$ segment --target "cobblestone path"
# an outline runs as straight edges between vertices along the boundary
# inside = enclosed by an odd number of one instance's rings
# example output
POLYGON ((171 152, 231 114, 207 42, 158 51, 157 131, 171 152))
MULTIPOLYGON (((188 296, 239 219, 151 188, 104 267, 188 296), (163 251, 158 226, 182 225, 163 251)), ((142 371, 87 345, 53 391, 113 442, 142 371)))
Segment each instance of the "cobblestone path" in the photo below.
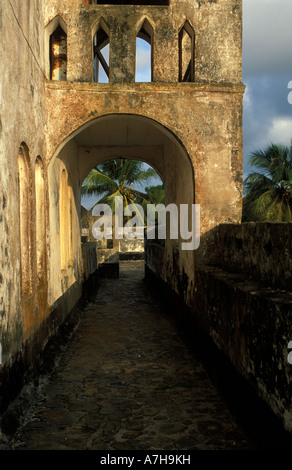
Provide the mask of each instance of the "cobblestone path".
POLYGON ((143 263, 139 261, 121 262, 119 279, 103 279, 95 301, 88 304, 73 337, 54 370, 39 386, 35 400, 28 412, 25 420, 10 445, 10 449, 51 450, 208 450, 247 450, 253 448, 243 431, 239 428, 228 409, 212 385, 202 365, 196 361, 179 337, 171 323, 159 309, 159 305, 150 295, 143 282, 143 263))

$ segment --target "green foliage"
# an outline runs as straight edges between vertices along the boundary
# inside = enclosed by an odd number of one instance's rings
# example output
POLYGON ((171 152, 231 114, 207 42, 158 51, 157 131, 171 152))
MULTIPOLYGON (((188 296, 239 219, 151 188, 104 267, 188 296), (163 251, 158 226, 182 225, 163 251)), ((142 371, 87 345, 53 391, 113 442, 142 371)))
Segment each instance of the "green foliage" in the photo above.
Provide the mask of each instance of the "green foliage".
POLYGON ((155 204, 155 205, 161 203, 161 204, 165 204, 165 193, 164 186, 163 185, 159 185, 155 186, 145 187, 145 192, 150 203, 155 204))
POLYGON ((291 150, 286 146, 271 144, 264 151, 260 150, 255 152, 251 155, 250 165, 256 169, 244 180, 243 217, 243 222, 252 221, 292 222, 292 194, 291 190, 292 182, 292 157, 291 150))
POLYGON ((151 168, 144 170, 144 162, 122 158, 110 160, 98 165, 92 169, 84 180, 81 190, 83 196, 90 196, 95 195, 100 197, 91 209, 97 204, 108 204, 114 213, 116 196, 122 196, 124 207, 130 204, 139 204, 143 207, 150 202, 147 194, 137 190, 134 186, 146 184, 154 178, 160 179, 155 170, 151 168))

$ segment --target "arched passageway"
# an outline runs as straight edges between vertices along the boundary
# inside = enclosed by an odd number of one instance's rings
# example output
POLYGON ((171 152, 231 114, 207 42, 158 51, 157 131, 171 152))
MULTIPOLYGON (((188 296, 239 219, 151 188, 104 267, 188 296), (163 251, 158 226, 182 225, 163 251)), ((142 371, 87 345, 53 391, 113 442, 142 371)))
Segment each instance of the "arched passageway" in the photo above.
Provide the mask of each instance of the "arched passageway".
MULTIPOLYGON (((88 172, 98 164, 109 159, 124 157, 143 161, 155 168, 164 183, 165 191, 165 202, 167 206, 171 204, 178 207, 182 204, 190 206, 195 203, 193 166, 182 143, 166 128, 154 120, 136 115, 110 114, 88 122, 69 137, 61 146, 49 165, 50 217, 50 245, 52 250, 50 261, 49 303, 53 304, 63 293, 65 285, 67 290, 78 285, 83 273, 81 237, 81 185, 88 172), (63 193, 67 191, 67 202, 64 206, 64 197, 59 198, 59 194, 63 193), (64 258, 70 261, 64 263, 64 258)), ((194 250, 181 249, 180 231, 175 238, 168 230, 163 248, 155 246, 148 259, 149 267, 161 277, 174 290, 181 292, 183 282, 183 295, 186 301, 191 294, 194 265, 194 250)))

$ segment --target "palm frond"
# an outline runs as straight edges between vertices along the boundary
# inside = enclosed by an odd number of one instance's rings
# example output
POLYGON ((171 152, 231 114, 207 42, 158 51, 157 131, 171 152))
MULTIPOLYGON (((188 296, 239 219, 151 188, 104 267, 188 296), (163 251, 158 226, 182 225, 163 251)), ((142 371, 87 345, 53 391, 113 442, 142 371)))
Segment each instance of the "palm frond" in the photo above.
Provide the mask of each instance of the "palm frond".
POLYGON ((132 203, 138 209, 138 204, 142 206, 145 216, 145 207, 150 201, 146 194, 134 187, 140 185, 154 179, 160 179, 156 171, 152 168, 146 168, 144 162, 123 158, 118 159, 109 160, 98 165, 92 169, 85 179, 81 189, 81 195, 96 195, 101 197, 93 206, 90 211, 98 204, 108 204, 114 213, 116 205, 114 199, 118 196, 122 197, 123 208, 132 203))
POLYGON ((111 208, 113 215, 115 212, 115 198, 121 195, 119 191, 119 190, 116 191, 112 193, 109 193, 105 195, 94 204, 90 210, 90 213, 96 205, 101 204, 106 204, 111 208))
MULTIPOLYGON (((145 226, 146 224, 145 213, 143 208, 142 206, 143 213, 142 215, 139 209, 139 208, 133 199, 129 199, 127 202, 127 206, 132 205, 135 211, 136 215, 136 218, 137 216, 140 223, 140 226, 145 226)), ((130 218, 132 217, 128 216, 129 219, 132 219, 130 218)))
POLYGON ((135 175, 135 180, 133 181, 128 180, 130 184, 135 183, 133 182, 140 184, 147 183, 152 179, 160 179, 160 178, 156 171, 152 168, 147 168, 149 169, 140 172, 135 175))
POLYGON ((94 194, 99 195, 105 192, 112 192, 117 186, 116 182, 109 176, 96 168, 93 168, 86 177, 82 185, 81 190, 81 195, 92 195, 94 194))

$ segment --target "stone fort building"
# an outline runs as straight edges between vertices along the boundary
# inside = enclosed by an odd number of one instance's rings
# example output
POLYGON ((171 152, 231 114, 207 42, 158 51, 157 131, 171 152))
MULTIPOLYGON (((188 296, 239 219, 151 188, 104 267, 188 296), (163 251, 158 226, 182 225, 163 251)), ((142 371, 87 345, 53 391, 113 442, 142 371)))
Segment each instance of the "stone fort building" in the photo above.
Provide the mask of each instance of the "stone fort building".
POLYGON ((18 392, 34 362, 80 300, 86 286, 93 285, 97 276, 96 243, 81 243, 81 184, 92 167, 105 160, 123 156, 144 161, 156 169, 165 185, 167 204, 201 204, 199 250, 181 250, 179 242, 168 237, 164 246, 154 243, 147 248, 146 275, 184 302, 190 320, 198 322, 244 377, 257 383, 258 392, 291 430, 291 410, 287 393, 287 361, 283 354, 290 332, 287 325, 285 341, 272 314, 274 306, 266 305, 267 320, 254 319, 255 308, 251 294, 257 287, 246 285, 241 291, 231 273, 247 272, 272 284, 272 267, 264 264, 260 250, 252 250, 250 239, 269 244, 272 234, 263 228, 262 236, 253 236, 258 227, 241 227, 242 183, 242 108, 244 88, 241 70, 242 42, 242 0, 30 0, 8 0, 0 4, 1 73, 0 78, 0 338, 2 348, 1 381, 1 412, 18 392), (151 82, 136 82, 136 38, 143 38, 151 48, 151 82), (259 324, 269 332, 282 337, 281 354, 268 344, 262 352, 259 342, 259 324), (280 392, 268 379, 278 368, 279 360, 282 364, 283 387, 280 392), (265 370, 264 358, 267 351, 273 356, 274 372, 265 370), (227 303, 237 288, 238 296, 234 302, 227 303), (109 60, 103 54, 105 46, 109 47, 109 60), (100 82, 100 69, 108 78, 100 82))

